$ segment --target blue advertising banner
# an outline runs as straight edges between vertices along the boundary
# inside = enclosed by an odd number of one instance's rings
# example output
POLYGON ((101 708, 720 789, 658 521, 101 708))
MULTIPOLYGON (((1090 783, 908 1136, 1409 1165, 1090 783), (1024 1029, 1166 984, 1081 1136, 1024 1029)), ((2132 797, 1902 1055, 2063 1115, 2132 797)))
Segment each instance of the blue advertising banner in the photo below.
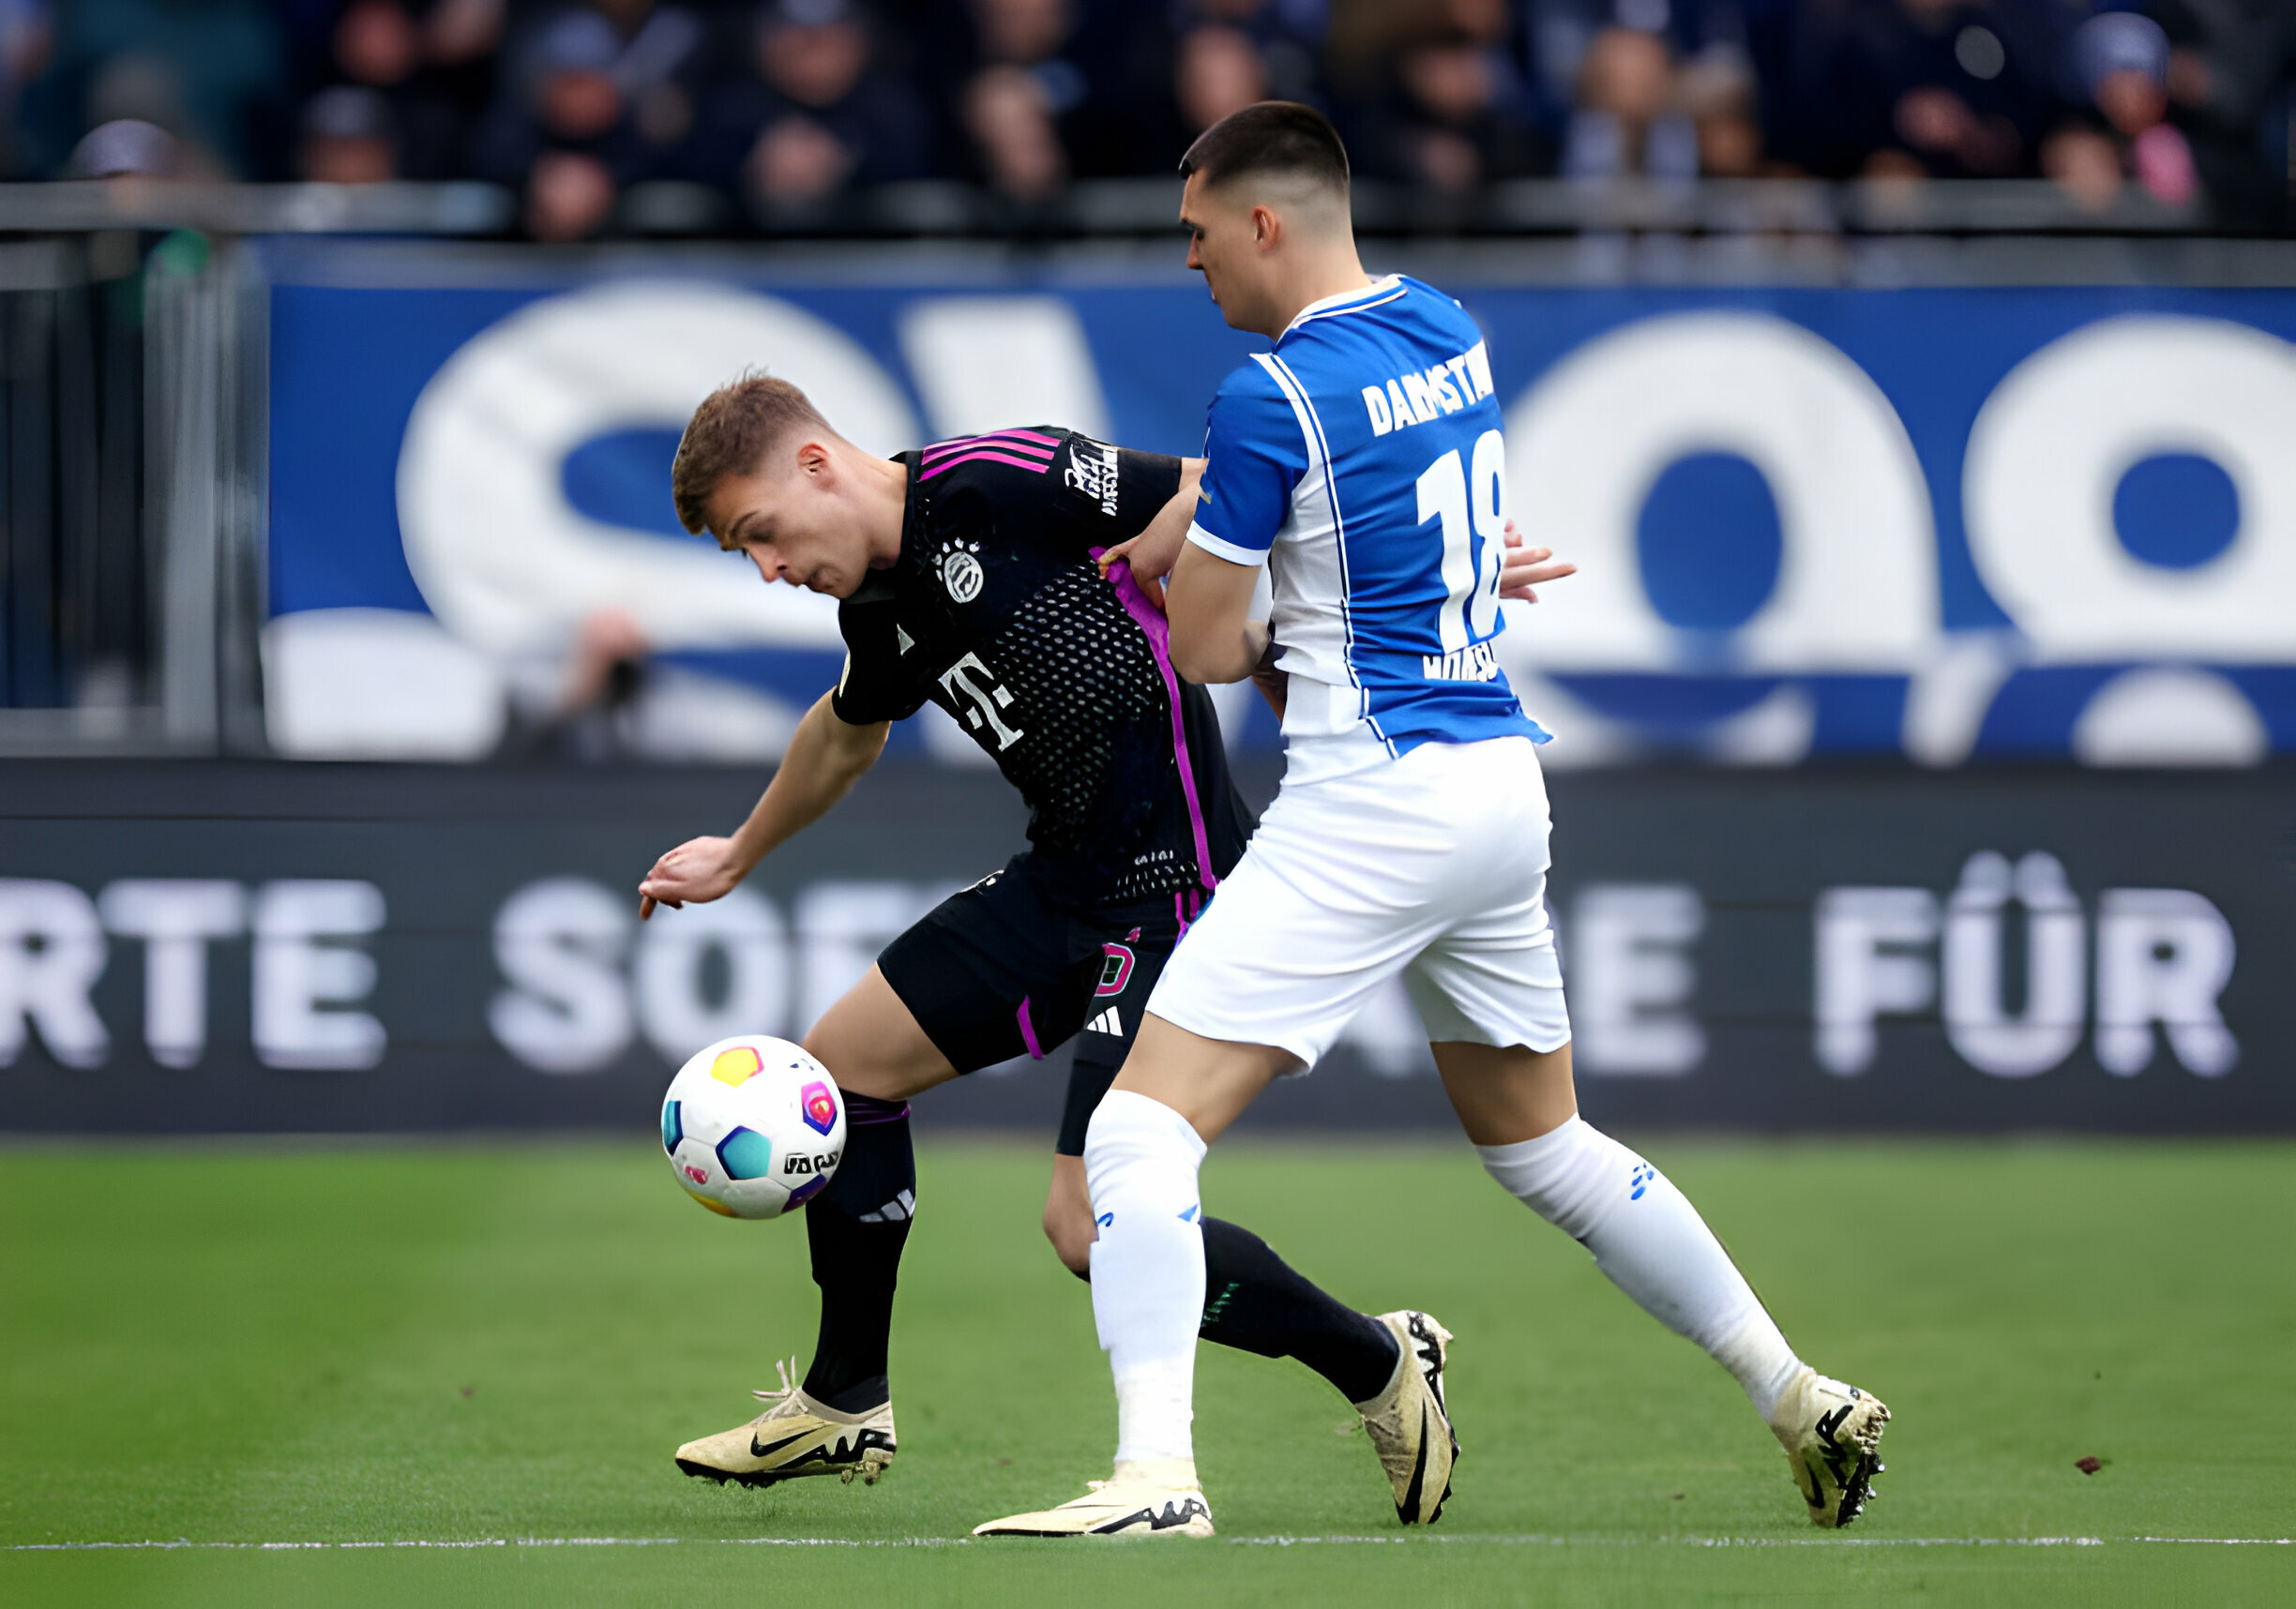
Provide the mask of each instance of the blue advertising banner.
MULTIPOLYGON (((1484 328, 1507 425, 1507 510, 1527 534, 1581 564, 1534 609, 1513 605, 1502 659, 1563 766, 1671 755, 1770 766, 1827 755, 1903 755, 1935 767, 1995 758, 2071 757, 2094 765, 2251 764, 2296 746, 2295 292, 2114 288, 1961 290, 1572 290, 1449 284, 1484 328)), ((744 563, 677 529, 667 471, 683 421, 707 390, 754 366, 795 380, 853 441, 879 452, 1021 421, 1054 421, 1144 449, 1198 451, 1205 405, 1221 377, 1253 350, 1190 280, 1013 286, 693 272, 673 261, 572 280, 543 271, 476 284, 303 282, 282 257, 272 293, 269 683, 274 739, 285 753, 476 759, 495 749, 521 709, 551 709, 601 610, 652 655, 641 751, 702 759, 769 755, 838 664, 828 601, 760 587, 744 563)), ((1239 742, 1273 744, 1273 722, 1241 700, 1228 708, 1239 742)), ((909 744, 958 759, 970 746, 927 720, 909 744)))

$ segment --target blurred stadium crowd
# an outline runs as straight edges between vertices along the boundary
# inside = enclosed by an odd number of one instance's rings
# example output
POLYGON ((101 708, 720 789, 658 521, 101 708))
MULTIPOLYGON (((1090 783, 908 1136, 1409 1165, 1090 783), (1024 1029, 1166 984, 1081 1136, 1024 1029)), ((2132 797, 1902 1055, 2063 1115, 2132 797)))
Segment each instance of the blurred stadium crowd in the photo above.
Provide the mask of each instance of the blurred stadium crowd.
POLYGON ((2129 186, 2173 208, 2204 195, 2220 222, 2285 218, 2296 173, 2296 0, 0 0, 0 90, 7 174, 20 180, 140 173, 272 180, 481 179, 517 191, 525 231, 544 240, 579 239, 610 228, 634 186, 678 194, 700 227, 736 232, 903 180, 968 181, 1022 212, 1081 179, 1169 174, 1191 133, 1241 105, 1273 95, 1322 105, 1347 133, 1360 174, 1420 192, 1458 192, 1515 178, 2043 178, 2100 212, 2129 186))

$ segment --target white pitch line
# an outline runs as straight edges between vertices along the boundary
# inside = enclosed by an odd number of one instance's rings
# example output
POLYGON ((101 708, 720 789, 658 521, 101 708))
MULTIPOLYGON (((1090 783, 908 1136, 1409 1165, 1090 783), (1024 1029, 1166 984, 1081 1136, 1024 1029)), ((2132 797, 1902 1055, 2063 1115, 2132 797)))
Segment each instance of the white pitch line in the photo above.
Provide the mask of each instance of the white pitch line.
MULTIPOLYGON (((1792 1548, 1796 1547, 2037 1548, 2146 1544, 2224 1546, 2292 1546, 2296 1537, 1941 1537, 1745 1538, 1714 1537, 1619 1538, 1543 1535, 1452 1534, 1432 1536, 1358 1535, 1226 1537, 1221 1541, 1240 1546, 1464 1545, 1595 1547, 1792 1548)), ((873 1539, 791 1537, 690 1538, 660 1537, 603 1537, 443 1539, 332 1541, 76 1541, 7 1544, 5 1552, 157 1550, 318 1551, 411 1548, 461 1550, 506 1547, 557 1547, 749 1546, 861 1549, 898 1547, 967 1547, 974 1544, 975 1538, 927 1537, 873 1539)))
MULTIPOLYGON (((1819 1547, 2093 1547, 2111 1541, 2200 1541, 2209 1539, 2107 1538, 2084 1536, 2021 1538, 1946 1537, 1743 1538, 1709 1537, 1618 1538, 1551 1535, 1484 1535, 1456 1533, 1420 1537, 1333 1535, 1329 1536, 1229 1538, 1223 1540, 1241 1545, 1279 1546, 1334 1544, 1472 1545, 1609 1547, 1673 1546, 1709 1548, 1819 1547)), ((2238 1539, 2261 1542, 2270 1539, 2238 1539)))

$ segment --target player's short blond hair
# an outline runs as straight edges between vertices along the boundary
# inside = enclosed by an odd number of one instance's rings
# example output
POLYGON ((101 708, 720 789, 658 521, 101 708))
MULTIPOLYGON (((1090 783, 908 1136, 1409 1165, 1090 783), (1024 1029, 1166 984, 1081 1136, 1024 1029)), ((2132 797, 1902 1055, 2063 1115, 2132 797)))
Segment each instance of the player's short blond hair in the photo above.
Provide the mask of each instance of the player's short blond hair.
MULTIPOLYGON (((676 513, 685 529, 698 534, 707 530, 705 504, 727 475, 757 473, 765 466, 770 453, 792 432, 806 427, 834 435, 825 420, 801 389, 787 381, 763 374, 746 373, 739 379, 716 390, 696 409, 681 439, 672 468, 672 491, 676 513)), ((733 548, 721 532, 716 535, 721 548, 733 548)))

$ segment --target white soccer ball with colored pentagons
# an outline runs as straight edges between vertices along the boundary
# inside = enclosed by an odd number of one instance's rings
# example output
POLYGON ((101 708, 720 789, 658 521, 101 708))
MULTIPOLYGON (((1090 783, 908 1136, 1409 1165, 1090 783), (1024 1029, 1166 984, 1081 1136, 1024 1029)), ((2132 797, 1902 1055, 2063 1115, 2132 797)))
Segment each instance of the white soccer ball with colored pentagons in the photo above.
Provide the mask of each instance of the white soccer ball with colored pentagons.
POLYGON ((802 1204, 827 1185, 843 1151, 847 1124, 844 1101, 826 1069, 799 1045, 766 1035, 744 1035, 719 1041, 691 1057, 669 1084, 661 1113, 662 1143, 679 1184, 703 1206, 725 1216, 768 1220, 802 1204))

